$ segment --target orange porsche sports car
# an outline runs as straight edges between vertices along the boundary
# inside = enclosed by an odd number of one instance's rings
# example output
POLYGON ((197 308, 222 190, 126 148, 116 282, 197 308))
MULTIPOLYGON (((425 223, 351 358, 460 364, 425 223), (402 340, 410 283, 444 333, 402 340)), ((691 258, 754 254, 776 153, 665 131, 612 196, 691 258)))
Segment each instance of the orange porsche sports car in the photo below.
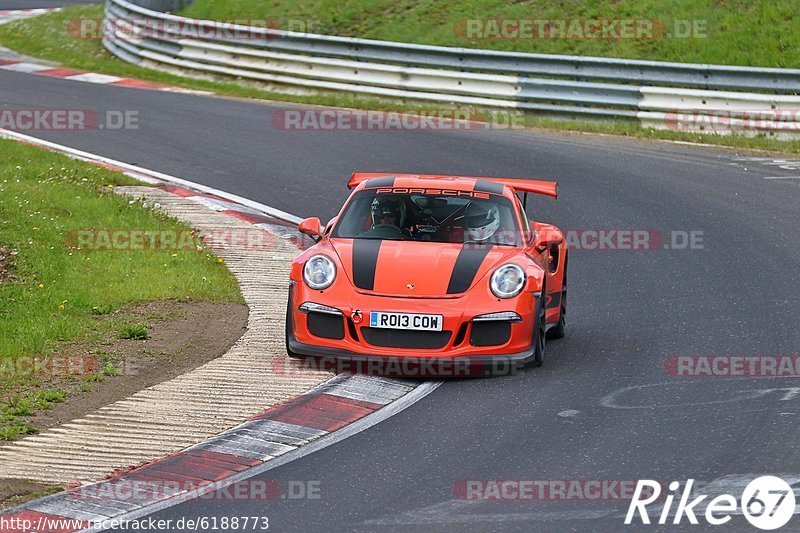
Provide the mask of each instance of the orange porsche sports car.
POLYGON ((529 193, 557 197, 555 182, 499 178, 425 175, 354 173, 347 184, 353 191, 339 214, 323 227, 317 217, 305 219, 298 229, 318 242, 293 260, 286 320, 286 344, 289 355, 356 361, 401 361, 448 362, 450 370, 470 375, 472 368, 507 369, 529 364, 539 366, 545 357, 546 338, 563 338, 565 330, 567 248, 562 232, 554 226, 529 220, 524 208, 529 193))

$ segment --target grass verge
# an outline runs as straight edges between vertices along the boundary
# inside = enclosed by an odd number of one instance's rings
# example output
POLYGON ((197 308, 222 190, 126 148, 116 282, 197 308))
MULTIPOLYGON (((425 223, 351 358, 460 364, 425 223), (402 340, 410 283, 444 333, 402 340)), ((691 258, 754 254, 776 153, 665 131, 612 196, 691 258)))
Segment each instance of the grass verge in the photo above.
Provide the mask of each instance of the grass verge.
MULTIPOLYGON (((103 6, 74 6, 65 8, 61 11, 10 23, 0 26, 0 44, 27 55, 56 62, 69 68, 141 79, 187 88, 209 91, 226 96, 283 102, 291 102, 357 109, 376 109, 388 111, 440 112, 447 105, 408 103, 353 95, 331 94, 299 95, 261 89, 253 84, 240 85, 233 82, 196 79, 143 68, 121 61, 105 50, 99 39, 77 39, 69 30, 71 22, 82 18, 100 19, 103 15, 103 6)), ((645 139, 695 142, 727 147, 800 154, 800 140, 784 141, 764 135, 754 137, 735 134, 727 135, 716 135, 642 128, 637 122, 621 121, 590 122, 549 119, 527 113, 519 123, 525 127, 550 131, 570 131, 608 134, 645 139)), ((303 11, 292 11, 288 4, 274 14, 289 13, 301 16, 303 11)), ((224 18, 243 16, 251 11, 238 10, 224 18)), ((233 9, 240 4, 219 3, 215 9, 223 5, 233 9)), ((191 8, 200 10, 204 2, 198 2, 191 8)), ((243 2, 249 9, 258 2, 243 2)), ((299 2, 303 6, 308 6, 308 2, 299 2)), ((204 15, 198 11, 191 14, 204 15)))
MULTIPOLYGON (((446 2, 435 0, 294 0, 289 2, 274 0, 197 0, 181 12, 186 16, 208 19, 270 19, 283 29, 308 27, 315 33, 434 45, 455 46, 550 54, 567 54, 683 62, 797 68, 800 64, 800 51, 793 36, 800 34, 800 18, 796 17, 797 5, 795 0, 596 0, 590 1, 560 0, 450 0, 446 2), (639 38, 592 38, 591 31, 581 33, 582 26, 558 26, 568 21, 578 22, 586 20, 620 20, 619 29, 627 19, 643 23, 639 38), (486 19, 507 20, 536 19, 538 25, 547 22, 551 32, 539 38, 529 38, 514 33, 515 25, 506 32, 493 32, 486 19), (466 20, 472 21, 468 30, 466 20)), ((609 29, 609 35, 616 35, 616 29, 609 29)), ((538 35, 530 30, 531 37, 538 35)))
MULTIPOLYGON (((129 333, 139 339, 147 331, 118 310, 131 303, 174 299, 243 303, 235 278, 217 258, 205 251, 162 249, 101 251, 77 248, 71 235, 80 230, 136 230, 186 234, 192 230, 180 223, 112 191, 112 186, 137 183, 122 174, 70 159, 64 156, 11 141, 0 140, 0 244, 6 258, 0 265, 0 311, 0 441, 33 431, 24 418, 67 399, 62 388, 47 388, 53 373, 73 370, 64 366, 65 354, 58 352, 69 345, 129 333)), ((100 361, 97 374, 114 375, 113 361, 100 361)), ((73 354, 69 364, 80 360, 85 354, 73 354)))

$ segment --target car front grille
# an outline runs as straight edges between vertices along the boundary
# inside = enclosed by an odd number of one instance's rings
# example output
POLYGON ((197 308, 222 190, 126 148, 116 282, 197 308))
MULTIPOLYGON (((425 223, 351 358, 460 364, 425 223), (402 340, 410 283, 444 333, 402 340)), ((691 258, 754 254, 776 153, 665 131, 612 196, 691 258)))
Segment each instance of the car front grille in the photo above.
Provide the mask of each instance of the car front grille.
POLYGON ((440 349, 446 346, 452 335, 452 331, 417 331, 401 330, 366 327, 362 327, 361 332, 366 342, 374 346, 382 347, 412 349, 440 349))
POLYGON ((506 321, 489 321, 485 322, 474 322, 472 325, 470 340, 470 345, 479 347, 496 346, 503 345, 509 341, 511 333, 511 323, 506 321))
POLYGON ((313 335, 322 338, 340 340, 344 338, 344 319, 340 316, 316 312, 308 313, 307 323, 309 332, 313 335))

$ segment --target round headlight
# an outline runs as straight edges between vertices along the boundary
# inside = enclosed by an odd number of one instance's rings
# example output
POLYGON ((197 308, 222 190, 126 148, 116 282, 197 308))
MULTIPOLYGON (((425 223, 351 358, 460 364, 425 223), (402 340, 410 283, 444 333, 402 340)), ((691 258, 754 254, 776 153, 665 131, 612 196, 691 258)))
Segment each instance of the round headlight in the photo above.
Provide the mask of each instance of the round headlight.
POLYGON ((492 291, 498 298, 510 298, 515 296, 520 293, 525 284, 525 274, 521 267, 514 264, 505 264, 496 269, 491 278, 490 285, 492 291))
POLYGON ((336 268, 332 260, 324 255, 314 255, 304 264, 303 276, 306 283, 311 289, 320 290, 327 288, 333 283, 336 275, 336 268))

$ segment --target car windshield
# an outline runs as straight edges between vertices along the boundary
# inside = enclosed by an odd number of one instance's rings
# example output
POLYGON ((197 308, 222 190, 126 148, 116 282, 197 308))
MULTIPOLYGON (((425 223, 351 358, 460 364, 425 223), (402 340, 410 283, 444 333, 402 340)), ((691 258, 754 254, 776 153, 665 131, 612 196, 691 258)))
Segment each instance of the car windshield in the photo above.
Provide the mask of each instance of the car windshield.
POLYGON ((512 204, 508 198, 496 194, 449 191, 436 194, 399 192, 395 189, 367 189, 355 194, 336 225, 333 236, 343 238, 427 241, 445 243, 466 243, 519 246, 520 236, 512 204))

